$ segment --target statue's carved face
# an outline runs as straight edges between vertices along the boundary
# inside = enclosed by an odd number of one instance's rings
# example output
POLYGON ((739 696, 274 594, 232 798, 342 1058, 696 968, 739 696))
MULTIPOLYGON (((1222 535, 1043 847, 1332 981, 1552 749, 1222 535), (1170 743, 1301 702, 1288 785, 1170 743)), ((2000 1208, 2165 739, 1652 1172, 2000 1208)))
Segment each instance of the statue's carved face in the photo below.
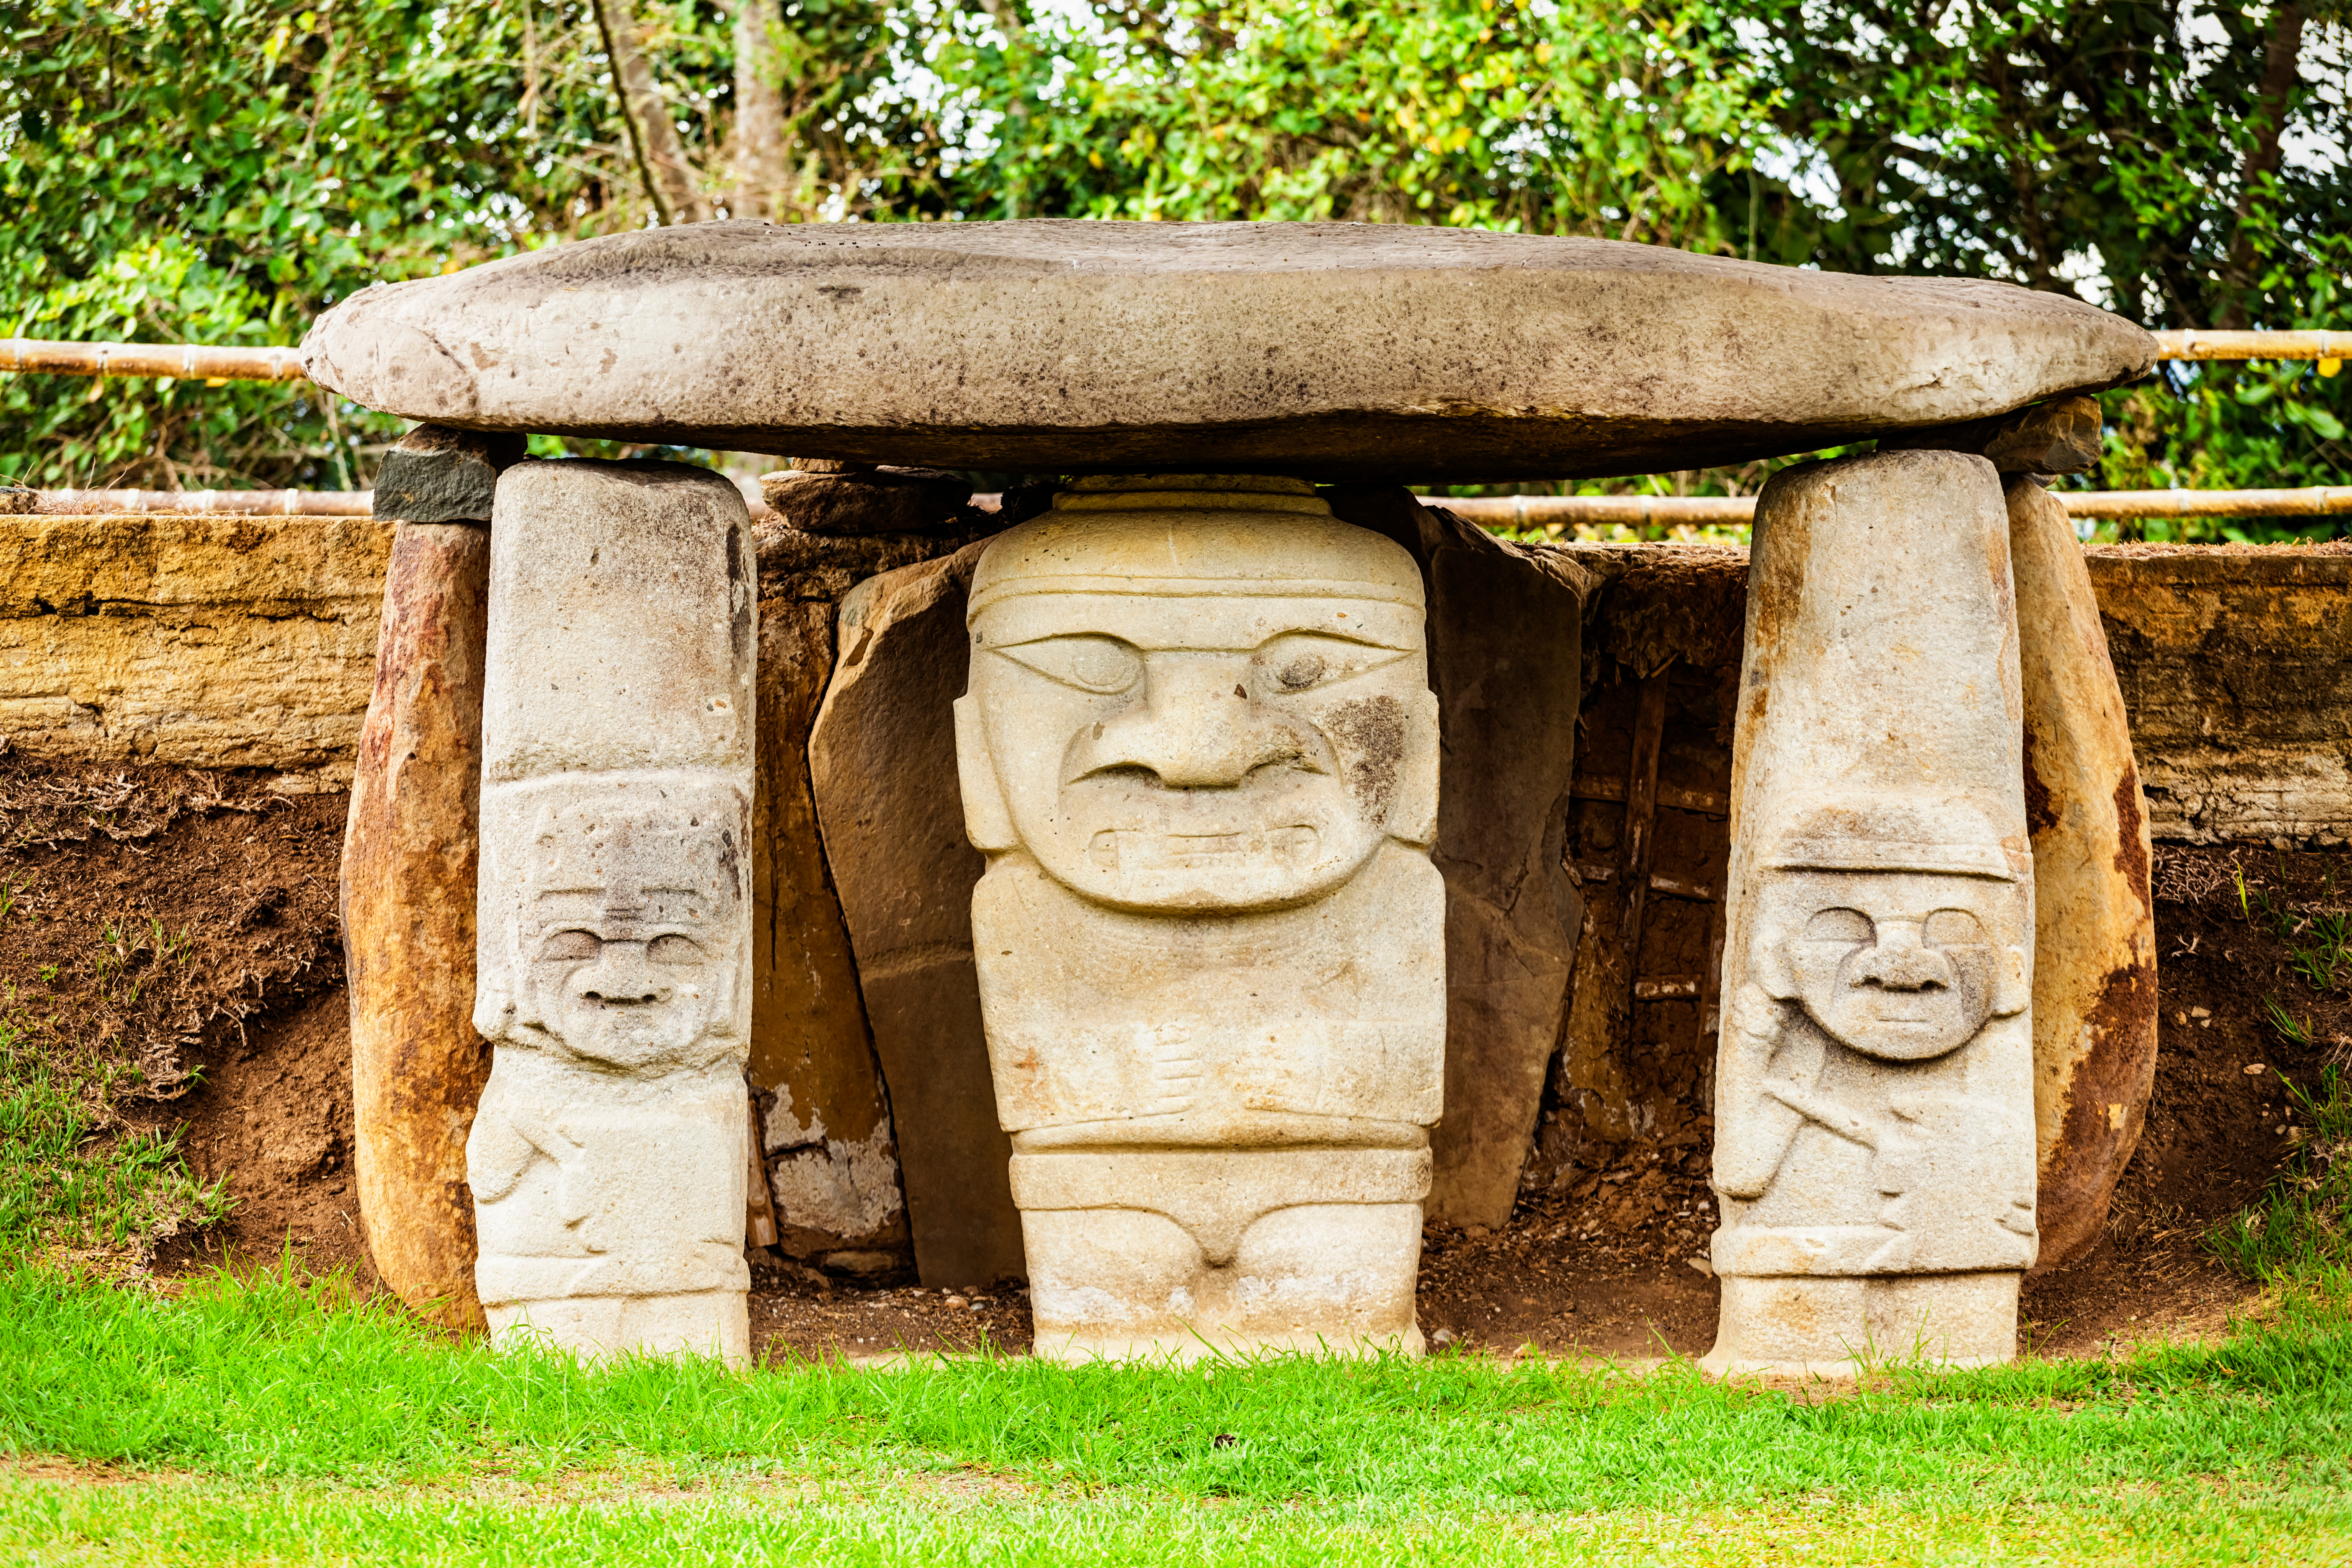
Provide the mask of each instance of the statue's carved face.
POLYGON ((1377 598, 1277 595, 1021 593, 991 603, 974 621, 971 696, 1013 832, 1049 874, 1087 898, 1131 910, 1218 910, 1286 907, 1326 895, 1358 872, 1387 836, 1426 838, 1434 765, 1434 699, 1429 694, 1420 608, 1377 598))
POLYGON ((1771 873, 1760 931, 1773 993, 1796 999, 1830 1037, 1865 1055, 1885 1060, 1919 1061, 1944 1056, 1972 1039, 1990 1017, 2019 1012, 2026 1004, 2021 896, 2013 884, 1980 878, 1916 871, 1845 872, 1800 870, 1771 873))
POLYGON ((696 1064, 711 1055, 710 1042, 733 1031, 733 910, 738 900, 736 858, 725 832, 647 813, 614 816, 575 808, 549 812, 530 850, 530 889, 520 932, 525 1021, 545 1029, 578 1056, 628 1068, 696 1064))

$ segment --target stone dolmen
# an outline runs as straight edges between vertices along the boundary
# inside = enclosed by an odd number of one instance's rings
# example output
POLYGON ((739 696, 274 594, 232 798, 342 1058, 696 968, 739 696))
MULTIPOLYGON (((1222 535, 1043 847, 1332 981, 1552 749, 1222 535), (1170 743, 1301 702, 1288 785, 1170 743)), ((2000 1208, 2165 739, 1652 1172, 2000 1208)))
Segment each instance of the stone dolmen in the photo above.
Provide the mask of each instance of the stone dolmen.
POLYGON ((804 1221, 761 1132, 752 971, 791 959, 751 941, 755 823, 808 823, 754 799, 756 575, 744 503, 717 476, 676 465, 515 461, 512 436, 531 432, 787 455, 778 510, 819 533, 971 528, 971 546, 864 585, 841 608, 832 690, 804 745, 903 1160, 916 1262, 929 1283, 1025 1273, 1041 1353, 1072 1358, 1421 1348, 1412 1303, 1424 1210, 1461 1224, 1505 1219, 1568 1005, 1581 909, 1558 822, 1571 770, 1580 574, 1574 554, 1497 544, 1395 487, 1648 473, 1879 441, 1876 453, 1785 470, 1759 502, 1738 731, 1715 1111, 1720 1371, 1845 1373, 1872 1354, 1983 1363, 2012 1356, 2022 1273, 2087 1245, 2137 1132, 2155 1039, 2146 831, 2114 679, 2063 514, 2031 476, 2079 469, 2097 450, 2093 392, 2146 373, 2155 346, 2140 330, 2072 300, 1980 281, 1833 277, 1595 241, 1361 226, 1041 223, 782 227, 729 222, 619 236, 361 293, 321 318, 305 348, 313 380, 424 426, 387 464, 378 510, 403 521, 346 863, 363 1205, 387 1282, 446 1317, 582 1348, 748 1354, 744 1226, 804 1221), (945 468, 1038 476, 990 519, 945 468), (481 1077, 460 1005, 496 1053, 481 1077))

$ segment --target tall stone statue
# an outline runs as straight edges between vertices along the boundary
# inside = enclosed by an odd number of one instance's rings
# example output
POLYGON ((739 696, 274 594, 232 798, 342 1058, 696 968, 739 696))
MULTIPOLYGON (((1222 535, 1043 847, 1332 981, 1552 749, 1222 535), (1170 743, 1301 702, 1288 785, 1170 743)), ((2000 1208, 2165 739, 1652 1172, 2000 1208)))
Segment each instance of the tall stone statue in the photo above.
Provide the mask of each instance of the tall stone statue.
POLYGON ((2023 801, 2020 668, 2003 488, 1982 458, 1917 450, 1801 467, 1775 478, 1759 500, 1738 736, 1714 1182, 1724 1209, 1712 1256, 1724 1292, 1711 1370, 1849 1373, 1872 1357, 1982 1364, 2013 1356, 2019 1283, 2037 1251, 2032 1026, 2032 868, 2023 801))
POLYGON ((1043 516, 992 541, 972 580, 970 692, 956 704, 959 763, 969 837, 990 858, 973 900, 972 928, 999 1116, 1013 1138, 1012 1184, 1022 1216, 1039 1353, 1067 1358, 1200 1353, 1211 1348, 1421 1348, 1412 1303, 1432 1127, 1441 1110, 1445 1008, 1443 883, 1427 855, 1435 823, 1438 731, 1424 656, 1423 582, 1408 552, 1378 534, 1339 522, 1298 480, 1168 476, 1082 481, 1043 516))
POLYGON ((743 1239, 749 1121, 742 1068, 748 1047, 755 574, 744 501, 719 476, 677 464, 525 463, 500 476, 493 522, 485 710, 477 1029, 495 1046, 494 1064, 467 1147, 480 1244, 476 1282, 493 1334, 528 1334, 591 1354, 633 1350, 747 1357, 750 1350, 743 1239))

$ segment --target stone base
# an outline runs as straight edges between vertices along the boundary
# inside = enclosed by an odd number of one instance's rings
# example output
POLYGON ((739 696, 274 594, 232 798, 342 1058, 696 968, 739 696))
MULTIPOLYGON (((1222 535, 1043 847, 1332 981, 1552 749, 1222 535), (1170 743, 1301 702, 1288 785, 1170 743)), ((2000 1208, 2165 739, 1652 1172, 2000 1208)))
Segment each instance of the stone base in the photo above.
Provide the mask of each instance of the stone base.
POLYGON ((571 1351, 587 1359, 604 1359, 625 1353, 716 1356, 731 1365, 746 1364, 751 1356, 747 1293, 736 1290, 716 1290, 669 1295, 574 1297, 487 1305, 486 1313, 494 1343, 532 1342, 571 1351))
POLYGON ((1996 1271, 1952 1275, 1851 1277, 1723 1277, 1718 1340, 1700 1366, 1713 1375, 1740 1373, 1851 1379, 1866 1364, 1898 1363, 1957 1368, 2006 1363, 2015 1359, 2020 1271, 1996 1271))
POLYGON ((1020 1202, 1034 1321, 1035 1354, 1058 1361, 1199 1358, 1273 1351, 1350 1355, 1422 1352, 1424 1341, 1414 1321, 1414 1290, 1430 1160, 1425 1150, 1139 1151, 1017 1154, 1013 1163, 1013 1190, 1020 1202), (1310 1201, 1341 1195, 1357 1201, 1310 1201))

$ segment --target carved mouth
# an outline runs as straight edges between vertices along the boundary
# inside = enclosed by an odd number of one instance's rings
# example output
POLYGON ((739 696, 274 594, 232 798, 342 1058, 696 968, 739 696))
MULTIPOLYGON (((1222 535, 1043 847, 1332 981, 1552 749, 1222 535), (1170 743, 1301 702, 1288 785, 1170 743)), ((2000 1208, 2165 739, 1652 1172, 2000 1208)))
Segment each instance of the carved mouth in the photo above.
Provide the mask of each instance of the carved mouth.
POLYGON ((1237 868, 1252 861, 1269 861, 1284 868, 1301 868, 1313 863, 1319 845, 1319 832, 1307 824, 1292 824, 1249 831, 1211 834, 1176 834, 1150 829, 1106 829, 1094 834, 1087 849, 1088 859, 1096 868, 1112 872, 1185 871, 1237 868))

